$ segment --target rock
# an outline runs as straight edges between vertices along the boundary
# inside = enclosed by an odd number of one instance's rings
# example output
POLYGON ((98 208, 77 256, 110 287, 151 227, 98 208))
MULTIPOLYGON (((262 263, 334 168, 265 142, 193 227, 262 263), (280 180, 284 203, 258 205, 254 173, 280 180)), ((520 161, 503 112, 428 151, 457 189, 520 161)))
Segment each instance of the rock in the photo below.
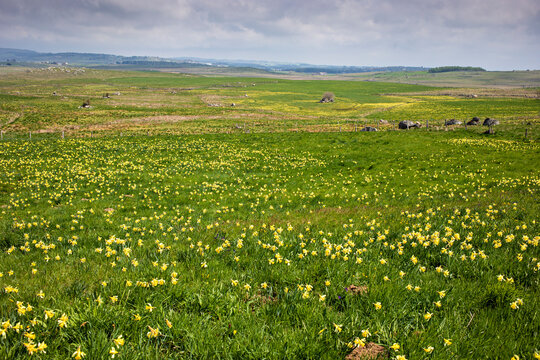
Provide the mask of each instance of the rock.
POLYGON ((483 123, 483 126, 488 126, 499 125, 499 121, 495 119, 487 118, 486 118, 483 123))
POLYGON ((467 125, 471 126, 475 126, 479 124, 480 120, 478 117, 473 117, 469 122, 468 120, 467 125))
POLYGON ((399 123, 399 129, 419 128, 421 127, 421 124, 417 122, 415 123, 409 120, 404 120, 399 123))
POLYGON ((328 98, 324 98, 320 100, 319 103, 329 103, 334 102, 334 99, 328 98))
POLYGON ((445 126, 456 125, 461 125, 462 123, 461 121, 453 119, 449 120, 446 120, 445 122, 445 126))
POLYGON ((359 131, 368 131, 366 132, 379 131, 376 128, 368 126, 365 127, 359 131))
POLYGON ((232 104, 229 106, 233 107, 237 105, 235 103, 230 103, 232 104))
POLYGON ((390 124, 389 123, 389 122, 385 120, 381 119, 379 120, 379 124, 384 125, 390 124))

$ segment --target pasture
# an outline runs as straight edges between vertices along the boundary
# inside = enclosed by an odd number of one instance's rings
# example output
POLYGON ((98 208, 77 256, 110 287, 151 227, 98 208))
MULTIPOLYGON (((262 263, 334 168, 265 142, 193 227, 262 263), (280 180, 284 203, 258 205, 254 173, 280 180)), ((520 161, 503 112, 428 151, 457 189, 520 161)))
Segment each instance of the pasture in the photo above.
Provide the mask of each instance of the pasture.
POLYGON ((380 351, 382 356, 393 359, 539 359, 540 269, 538 99, 527 97, 532 94, 466 97, 459 90, 376 82, 310 81, 252 78, 210 78, 187 75, 135 72, 36 70, 1 74, 0 84, 3 139, 0 143, 0 355, 4 359, 42 358, 47 359, 236 359, 361 358, 362 353, 380 351), (431 121, 432 130, 353 132, 353 124, 373 124, 379 119, 431 121), (444 118, 468 119, 473 116, 495 117, 501 121, 494 135, 485 135, 480 127, 442 129, 444 118), (325 90, 336 93, 335 104, 316 103, 325 90), (88 98, 92 108, 77 108, 88 98))

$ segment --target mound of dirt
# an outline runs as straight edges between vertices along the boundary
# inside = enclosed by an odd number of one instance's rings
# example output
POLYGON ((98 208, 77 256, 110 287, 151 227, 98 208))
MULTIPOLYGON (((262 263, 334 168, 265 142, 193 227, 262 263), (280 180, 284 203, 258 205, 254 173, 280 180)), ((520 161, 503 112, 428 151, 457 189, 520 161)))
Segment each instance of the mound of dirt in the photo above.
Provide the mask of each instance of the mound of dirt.
POLYGON ((345 358, 347 360, 367 360, 386 359, 389 357, 388 352, 383 346, 370 342, 365 345, 364 347, 358 346, 351 351, 345 358))

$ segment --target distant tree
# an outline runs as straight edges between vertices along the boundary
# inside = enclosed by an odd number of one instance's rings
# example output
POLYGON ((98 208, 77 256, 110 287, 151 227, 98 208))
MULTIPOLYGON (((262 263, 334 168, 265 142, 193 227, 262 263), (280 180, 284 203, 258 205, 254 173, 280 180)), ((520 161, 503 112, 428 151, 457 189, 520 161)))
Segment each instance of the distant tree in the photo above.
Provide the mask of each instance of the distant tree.
POLYGON ((430 73, 440 73, 445 72, 464 71, 486 71, 486 70, 480 67, 471 67, 451 66, 444 66, 442 67, 438 67, 432 68, 427 71, 430 73))

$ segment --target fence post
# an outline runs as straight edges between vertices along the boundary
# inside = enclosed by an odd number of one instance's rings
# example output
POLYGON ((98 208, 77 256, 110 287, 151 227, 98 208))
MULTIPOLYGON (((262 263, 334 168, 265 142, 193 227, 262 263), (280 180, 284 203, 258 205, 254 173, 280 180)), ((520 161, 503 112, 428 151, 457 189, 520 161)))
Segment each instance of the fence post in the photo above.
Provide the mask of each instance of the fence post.
POLYGON ((29 137, 30 141, 32 137, 32 134, 30 130, 29 132, 29 137))
POLYGON ((63 140, 65 137, 64 130, 62 130, 62 133, 61 136, 63 140))
POLYGON ((426 119, 426 130, 429 130, 429 119, 426 119))
POLYGON ((3 139, 3 133, 4 135, 3 129, 1 132, 0 130, 0 135, 2 141, 3 139))
POLYGON ((528 132, 528 128, 526 128, 525 131, 525 139, 527 139, 528 132))

